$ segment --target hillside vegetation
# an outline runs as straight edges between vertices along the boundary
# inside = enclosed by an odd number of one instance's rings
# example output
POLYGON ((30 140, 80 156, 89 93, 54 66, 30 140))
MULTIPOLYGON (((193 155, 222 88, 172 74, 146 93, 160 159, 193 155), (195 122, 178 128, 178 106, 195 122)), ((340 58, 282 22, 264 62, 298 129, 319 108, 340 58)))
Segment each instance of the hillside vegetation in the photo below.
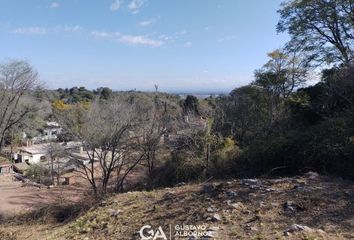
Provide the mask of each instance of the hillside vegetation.
MULTIPOLYGON (((27 218, 18 218, 2 224, 0 228, 0 239, 131 239, 140 239, 138 232, 142 226, 147 224, 156 228, 160 225, 168 235, 170 225, 206 225, 209 232, 218 239, 349 239, 354 238, 353 231, 354 221, 353 217, 354 211, 353 205, 354 189, 352 182, 321 177, 311 173, 306 176, 276 179, 249 179, 212 182, 197 184, 188 184, 183 186, 145 192, 131 192, 115 195, 93 206, 86 212, 81 212, 77 218, 72 220, 58 217, 54 211, 48 211, 46 215, 33 214, 34 220, 27 218)), ((67 209, 75 209, 74 205, 67 209)))

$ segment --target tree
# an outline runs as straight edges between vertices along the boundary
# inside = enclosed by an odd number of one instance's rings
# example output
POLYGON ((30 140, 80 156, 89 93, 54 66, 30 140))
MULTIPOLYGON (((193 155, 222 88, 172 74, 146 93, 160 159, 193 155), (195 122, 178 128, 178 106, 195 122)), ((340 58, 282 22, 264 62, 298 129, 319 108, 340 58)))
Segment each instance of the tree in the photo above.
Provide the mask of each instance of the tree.
POLYGON ((214 122, 214 128, 222 133, 226 137, 230 136, 237 141, 240 146, 243 147, 249 145, 255 138, 265 134, 269 129, 268 125, 273 124, 273 120, 271 120, 269 103, 270 94, 263 88, 252 85, 245 86, 235 89, 231 92, 230 96, 220 98, 217 103, 219 107, 217 110, 216 119, 214 122))
POLYGON ((101 98, 105 100, 107 100, 112 97, 113 93, 113 92, 110 88, 104 87, 103 87, 100 92, 100 98, 101 98))
POLYGON ((13 60, 0 65, 0 152, 6 134, 14 127, 22 122, 28 114, 34 111, 35 105, 29 101, 25 101, 26 95, 29 95, 31 90, 38 86, 38 74, 28 62, 25 61, 13 60))
POLYGON ((87 154, 89 161, 88 163, 79 159, 74 154, 72 157, 76 162, 82 173, 90 183, 95 194, 100 190, 104 193, 106 193, 114 173, 116 173, 116 188, 122 190, 124 182, 129 173, 136 167, 143 157, 137 150, 136 140, 131 134, 139 124, 139 117, 134 105, 130 104, 118 97, 107 102, 97 101, 89 105, 78 104, 68 109, 56 112, 56 117, 66 131, 71 134, 74 139, 80 141, 87 154), (98 178, 101 182, 96 182, 98 178))
POLYGON ((310 53, 316 60, 321 62, 325 61, 328 63, 338 62, 347 65, 353 60, 354 54, 354 0, 292 0, 282 4, 281 8, 279 11, 281 19, 278 23, 277 28, 278 32, 288 32, 292 38, 289 47, 295 46, 300 47, 310 53))
POLYGON ((168 103, 160 100, 156 94, 154 101, 147 111, 147 118, 145 122, 142 127, 141 138, 138 138, 139 144, 145 154, 144 161, 148 171, 148 176, 151 185, 153 183, 155 170, 157 162, 157 151, 163 147, 161 139, 164 135, 169 133, 171 129, 171 125, 173 118, 168 112, 168 107, 170 107, 168 103))
POLYGON ((296 51, 286 51, 282 49, 278 49, 268 54, 270 60, 264 65, 262 69, 256 70, 255 75, 255 80, 252 84, 263 87, 273 95, 277 97, 282 97, 287 98, 292 93, 299 87, 303 85, 306 81, 310 68, 309 64, 309 60, 305 56, 300 53, 296 51))
POLYGON ((54 184, 54 176, 56 172, 56 175, 57 185, 59 185, 60 177, 61 173, 63 170, 63 166, 61 166, 60 158, 64 158, 68 157, 64 146, 57 142, 53 142, 51 143, 50 143, 47 149, 47 153, 48 167, 51 179, 53 184, 54 184), (56 162, 56 167, 55 165, 56 162))
POLYGON ((188 95, 185 100, 184 100, 182 104, 183 110, 186 115, 189 114, 199 114, 199 103, 198 99, 194 96, 190 95, 188 95))

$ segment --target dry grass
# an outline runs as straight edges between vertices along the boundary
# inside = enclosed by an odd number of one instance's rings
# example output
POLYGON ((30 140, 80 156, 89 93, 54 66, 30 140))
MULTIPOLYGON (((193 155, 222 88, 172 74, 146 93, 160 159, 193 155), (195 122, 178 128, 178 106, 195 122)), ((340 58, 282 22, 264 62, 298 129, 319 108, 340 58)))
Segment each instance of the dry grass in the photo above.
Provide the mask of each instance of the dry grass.
POLYGON ((9 164, 10 163, 9 159, 6 158, 2 156, 0 156, 0 164, 9 164))
POLYGON ((0 239, 138 239, 137 232, 143 225, 148 224, 155 227, 160 226, 168 230, 170 225, 181 224, 205 224, 211 227, 219 227, 218 233, 219 239, 339 239, 354 239, 354 208, 353 204, 354 188, 352 182, 340 181, 323 178, 315 180, 299 177, 270 180, 262 179, 260 188, 254 188, 244 185, 238 180, 227 182, 217 182, 206 184, 194 184, 168 189, 164 189, 148 192, 131 192, 113 196, 91 209, 74 220, 64 224, 30 221, 29 225, 25 221, 4 223, 0 228, 0 239), (298 232, 285 237, 283 232, 294 223, 305 225, 313 229, 309 232, 298 232), (291 201, 297 208, 293 211, 285 211, 283 206, 286 201, 291 201), (221 215, 221 221, 212 222, 207 219, 215 213, 221 215), (211 207, 215 212, 206 211, 211 207))

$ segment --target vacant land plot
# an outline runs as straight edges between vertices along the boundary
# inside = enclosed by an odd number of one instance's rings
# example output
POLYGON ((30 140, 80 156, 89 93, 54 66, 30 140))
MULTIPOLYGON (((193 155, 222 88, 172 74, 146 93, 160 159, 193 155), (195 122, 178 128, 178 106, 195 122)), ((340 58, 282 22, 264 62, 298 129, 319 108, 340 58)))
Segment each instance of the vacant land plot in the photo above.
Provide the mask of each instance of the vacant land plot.
POLYGON ((73 186, 71 185, 67 186, 55 187, 50 189, 46 188, 41 188, 25 185, 19 181, 14 181, 11 175, 5 176, 0 176, 0 215, 5 216, 9 216, 40 208, 58 201, 64 201, 68 203, 78 201, 85 191, 84 187, 73 186))
POLYGON ((54 222, 37 220, 30 223, 26 220, 11 221, 0 224, 0 239, 96 239, 140 239, 138 231, 145 225, 151 225, 156 230, 160 225, 167 235, 172 225, 172 235, 176 235, 175 226, 188 225, 205 225, 212 234, 216 235, 215 239, 223 240, 246 239, 286 239, 290 240, 305 239, 354 239, 353 231, 354 225, 354 210, 353 206, 354 188, 352 182, 327 178, 319 178, 295 177, 276 179, 248 179, 198 184, 193 184, 147 192, 132 192, 115 195, 90 208, 83 211, 75 217, 63 222, 54 222))

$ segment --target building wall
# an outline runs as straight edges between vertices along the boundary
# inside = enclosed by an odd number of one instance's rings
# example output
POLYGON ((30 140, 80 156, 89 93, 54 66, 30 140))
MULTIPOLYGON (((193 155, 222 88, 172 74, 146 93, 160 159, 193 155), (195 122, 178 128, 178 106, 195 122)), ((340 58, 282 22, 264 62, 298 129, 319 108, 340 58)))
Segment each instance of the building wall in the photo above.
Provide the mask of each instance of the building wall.
POLYGON ((0 166, 0 175, 5 174, 12 173, 12 166, 8 165, 4 166, 0 166))
POLYGON ((23 152, 22 153, 18 155, 21 156, 21 162, 24 162, 28 161, 28 163, 32 164, 36 164, 40 162, 41 158, 42 157, 46 155, 44 154, 31 154, 23 152))
POLYGON ((30 160, 29 161, 30 164, 36 164, 40 162, 42 156, 46 156, 43 154, 33 154, 30 160))

